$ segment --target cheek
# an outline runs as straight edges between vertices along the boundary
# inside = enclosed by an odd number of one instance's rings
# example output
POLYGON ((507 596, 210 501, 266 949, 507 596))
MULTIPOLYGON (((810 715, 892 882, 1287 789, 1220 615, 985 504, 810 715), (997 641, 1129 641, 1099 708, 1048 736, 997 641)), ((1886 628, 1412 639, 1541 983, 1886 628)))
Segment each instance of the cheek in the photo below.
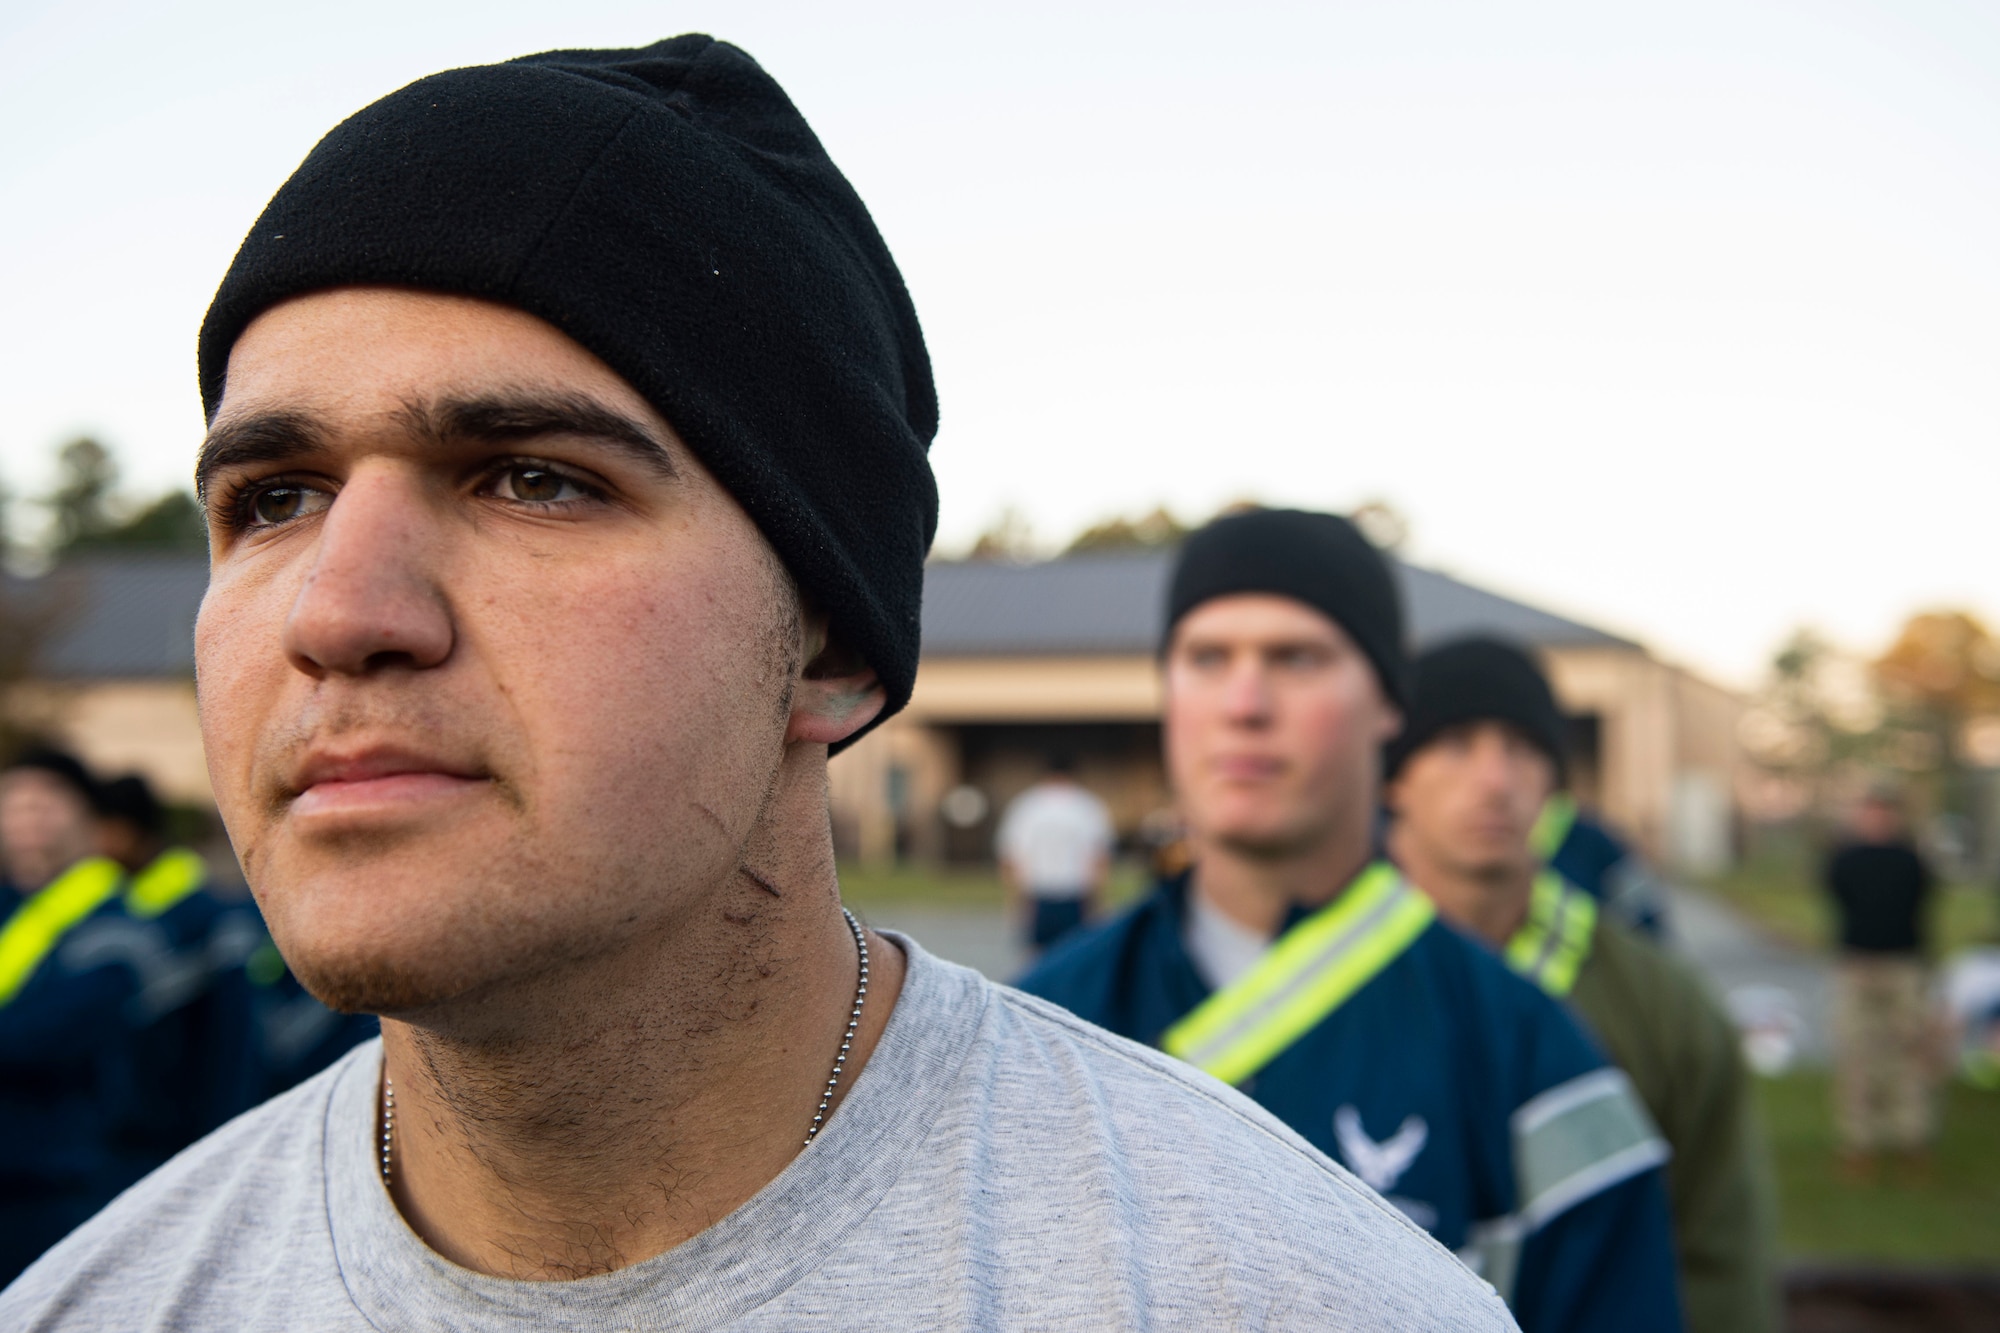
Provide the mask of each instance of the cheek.
POLYGON ((1200 696, 1190 691, 1181 690, 1168 692, 1163 707, 1163 743, 1169 778, 1178 788, 1200 779, 1203 758, 1209 748, 1220 710, 1207 706, 1200 696))
POLYGON ((773 739, 782 726, 771 697, 783 687, 769 663, 769 608, 757 589, 731 585, 714 568, 663 570, 658 560, 581 571, 560 594, 525 601, 507 589, 485 597, 481 612, 495 683, 534 767, 532 795, 553 807, 546 815, 660 832, 682 825, 682 814, 709 809, 734 831, 739 823, 717 806, 739 804, 747 768, 754 768, 762 739, 773 739))
POLYGON ((1345 700, 1316 691, 1298 701, 1286 728, 1302 771, 1319 775, 1323 781, 1346 783, 1355 780, 1363 766, 1375 763, 1375 747, 1367 733, 1366 719, 1345 700))
POLYGON ((224 576, 213 581, 200 606, 194 635, 198 709, 206 760, 219 808, 226 823, 241 819, 240 799, 251 787, 251 762, 257 740, 276 719, 271 715, 289 678, 295 675, 282 647, 282 628, 289 603, 272 586, 224 576))

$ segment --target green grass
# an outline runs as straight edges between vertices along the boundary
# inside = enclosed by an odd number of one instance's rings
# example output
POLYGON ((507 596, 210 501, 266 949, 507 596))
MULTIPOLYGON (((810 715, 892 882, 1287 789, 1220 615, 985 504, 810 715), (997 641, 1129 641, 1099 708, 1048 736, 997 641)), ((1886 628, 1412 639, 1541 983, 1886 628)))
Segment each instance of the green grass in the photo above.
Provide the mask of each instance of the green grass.
MULTIPOLYGON (((1755 853, 1729 872, 1708 881, 1704 885, 1777 937, 1809 950, 1830 949, 1834 927, 1830 906, 1818 882, 1818 865, 1802 847, 1781 845, 1755 853)), ((1942 958, 1966 946, 2000 938, 2000 896, 1991 885, 1954 884, 1944 887, 1933 902, 1930 924, 1935 953, 1942 958)))
POLYGON ((1945 1095, 1941 1136, 1929 1180, 1919 1181, 1885 1168, 1874 1183, 1852 1183, 1836 1174, 1829 1077, 1816 1070, 1758 1082, 1759 1100, 1778 1175, 1783 1250, 1788 1259, 1865 1261, 1893 1265, 2000 1266, 2000 1096, 1953 1084, 1945 1095))

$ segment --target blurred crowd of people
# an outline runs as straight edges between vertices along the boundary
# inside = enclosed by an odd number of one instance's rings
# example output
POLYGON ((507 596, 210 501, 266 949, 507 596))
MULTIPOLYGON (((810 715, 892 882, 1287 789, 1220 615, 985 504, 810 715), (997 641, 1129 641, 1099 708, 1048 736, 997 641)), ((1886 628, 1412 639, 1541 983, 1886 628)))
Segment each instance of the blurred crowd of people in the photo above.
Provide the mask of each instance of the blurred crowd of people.
POLYGON ((131 1184, 222 1123, 322 1068, 377 1028, 376 1019, 328 1011, 292 978, 246 897, 219 892, 203 856, 169 838, 169 814, 143 776, 98 777, 73 755, 52 748, 30 748, 0 767, 0 1285, 131 1184))

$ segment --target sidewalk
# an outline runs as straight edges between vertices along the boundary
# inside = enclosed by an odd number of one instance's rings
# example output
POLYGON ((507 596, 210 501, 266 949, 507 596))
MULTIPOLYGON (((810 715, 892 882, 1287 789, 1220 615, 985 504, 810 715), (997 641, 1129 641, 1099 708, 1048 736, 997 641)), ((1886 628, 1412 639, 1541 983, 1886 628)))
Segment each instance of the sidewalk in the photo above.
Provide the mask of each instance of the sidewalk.
POLYGON ((1770 938, 1720 900, 1699 890, 1674 888, 1670 911, 1673 945, 1710 983, 1720 998, 1753 986, 1774 987, 1788 994, 1803 1025, 1798 1035, 1798 1058, 1801 1063, 1822 1066, 1830 1061, 1831 1046, 1828 1031, 1831 996, 1831 969, 1828 960, 1770 938))
POLYGON ((898 931, 913 937, 930 953, 975 969, 994 981, 1011 982, 1025 966, 1026 953, 1009 929, 1003 913, 999 911, 900 904, 858 912, 870 927, 898 931))

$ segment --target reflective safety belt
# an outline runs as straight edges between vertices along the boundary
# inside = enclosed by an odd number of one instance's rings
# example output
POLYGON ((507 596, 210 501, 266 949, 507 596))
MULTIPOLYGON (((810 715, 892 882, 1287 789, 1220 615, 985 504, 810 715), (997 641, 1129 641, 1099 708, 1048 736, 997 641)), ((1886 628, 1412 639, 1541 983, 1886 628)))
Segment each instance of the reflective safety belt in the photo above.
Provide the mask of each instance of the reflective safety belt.
POLYGON ((136 917, 148 919, 162 915, 194 892, 207 879, 207 866, 202 857, 187 848, 172 848, 162 853, 135 875, 125 894, 126 906, 136 917))
POLYGON ((1530 834, 1530 846, 1536 857, 1543 862, 1553 859, 1568 837, 1578 818, 1578 809, 1574 800, 1567 792, 1556 792, 1547 799, 1530 834))
POLYGON ((69 931, 116 895, 124 876, 118 864, 106 857, 90 857, 78 862, 21 904, 0 928, 0 1007, 12 1001, 69 931))
POLYGON ((1248 973, 1204 1001, 1165 1033, 1163 1049, 1228 1083, 1238 1084, 1257 1072, 1313 1028, 1410 947, 1436 916, 1430 899, 1408 886, 1393 866, 1379 862, 1370 866, 1334 901, 1287 931, 1248 973))
POLYGON ((1511 1303, 1521 1248, 1526 1238, 1569 1209, 1670 1159, 1671 1152, 1622 1069, 1607 1067, 1586 1073, 1542 1092, 1518 1108, 1509 1119, 1518 1199, 1514 1213, 1474 1224, 1459 1257, 1489 1282, 1511 1303))
POLYGON ((1507 944, 1503 955, 1510 966, 1556 998, 1566 997, 1573 988, 1580 970, 1589 955, 1598 910, 1595 900, 1551 871, 1544 870, 1534 880, 1527 919, 1507 944))

